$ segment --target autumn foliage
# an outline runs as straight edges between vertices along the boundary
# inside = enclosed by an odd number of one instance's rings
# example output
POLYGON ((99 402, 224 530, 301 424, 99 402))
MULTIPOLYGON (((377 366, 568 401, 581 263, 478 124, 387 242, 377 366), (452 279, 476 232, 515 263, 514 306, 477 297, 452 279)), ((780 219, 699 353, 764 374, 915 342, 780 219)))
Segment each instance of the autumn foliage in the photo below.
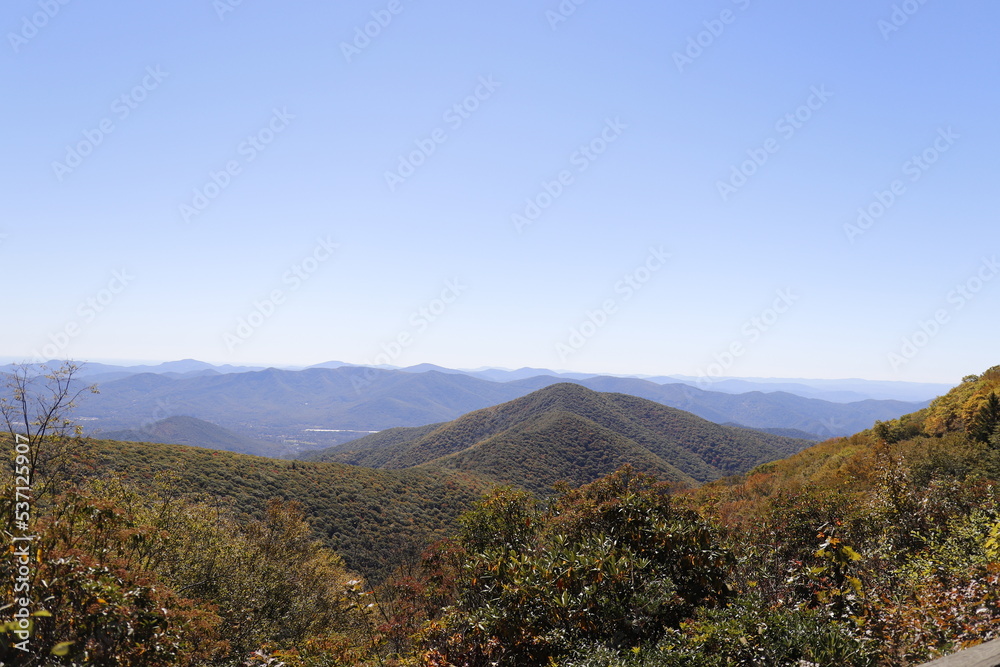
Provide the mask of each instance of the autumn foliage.
MULTIPOLYGON (((674 487, 626 467, 585 486, 559 485, 546 496, 512 485, 498 487, 467 509, 449 536, 420 552, 387 542, 362 554, 357 563, 390 563, 369 580, 351 572, 330 545, 325 509, 275 497, 250 513, 191 483, 181 455, 174 475, 139 476, 86 473, 37 509, 31 555, 31 651, 16 649, 10 608, 0 609, 0 662, 9 665, 194 665, 292 667, 532 667, 709 667, 739 665, 912 666, 1000 635, 1000 366, 965 381, 924 410, 847 438, 826 441, 786 459, 692 489, 674 487)), ((439 507, 428 501, 418 515, 393 517, 415 535, 422 516, 458 514, 458 506, 439 507)), ((6 599, 12 598, 19 560, 13 556, 3 562, 6 599)), ((274 463, 273 475, 313 475, 319 468, 274 463)), ((368 476, 372 502, 380 502, 382 478, 368 476)), ((12 526, 12 504, 5 499, 0 521, 12 526)), ((197 453, 198 470, 207 469, 206 455, 197 453)), ((336 533, 348 531, 338 511, 336 533)), ((226 456, 226 466, 245 460, 226 456)))

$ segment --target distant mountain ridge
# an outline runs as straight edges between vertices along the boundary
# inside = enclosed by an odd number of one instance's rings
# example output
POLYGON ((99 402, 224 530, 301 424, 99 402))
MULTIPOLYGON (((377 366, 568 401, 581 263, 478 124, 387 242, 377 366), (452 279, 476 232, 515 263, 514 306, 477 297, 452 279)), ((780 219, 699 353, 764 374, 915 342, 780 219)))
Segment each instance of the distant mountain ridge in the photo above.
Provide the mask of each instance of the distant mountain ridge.
MULTIPOLYGON (((446 374, 463 375, 493 382, 503 383, 543 376, 575 381, 599 377, 607 377, 642 380, 662 385, 683 384, 707 391, 735 394, 759 391, 766 393, 782 391, 804 397, 842 403, 856 402, 869 399, 920 402, 929 401, 947 392, 956 384, 846 379, 763 378, 713 378, 678 375, 662 376, 583 373, 526 367, 513 370, 498 368, 482 368, 470 370, 452 369, 428 363, 423 363, 407 367, 379 366, 371 368, 417 373, 434 371, 446 374)), ((267 370, 270 366, 252 366, 214 365, 191 359, 149 365, 136 365, 130 366, 87 362, 81 370, 80 376, 107 381, 141 373, 163 374, 175 378, 217 374, 240 373, 267 370)), ((331 369, 346 368, 370 368, 366 366, 338 361, 330 361, 305 367, 281 367, 277 369, 295 371, 319 368, 331 369)), ((0 372, 9 371, 14 365, 0 366, 0 372)))
POLYGON ((410 426, 451 419, 470 411, 529 393, 531 389, 486 382, 460 375, 417 374, 352 367, 332 369, 309 369, 301 371, 265 370, 231 374, 174 378, 153 374, 136 375, 100 384, 101 394, 82 397, 78 412, 91 432, 124 430, 169 416, 184 414, 215 424, 241 435, 290 444, 294 448, 316 448, 355 438, 368 432, 398 426, 410 426), (333 429, 342 433, 312 431, 308 429, 333 429))
POLYGON ((678 375, 668 376, 623 375, 613 374, 559 372, 548 369, 526 367, 515 370, 499 369, 457 370, 444 368, 433 364, 421 364, 398 369, 407 372, 425 372, 433 370, 440 372, 462 374, 498 382, 507 382, 541 376, 547 376, 576 381, 599 377, 645 380, 657 384, 683 384, 707 391, 735 394, 759 391, 766 393, 781 391, 809 398, 845 403, 867 400, 898 400, 906 402, 919 402, 928 401, 950 390, 954 385, 942 383, 918 383, 894 381, 875 381, 858 379, 746 378, 715 378, 678 375))
POLYGON ((544 493, 558 480, 578 484, 590 482, 627 464, 665 479, 686 483, 698 483, 745 471, 758 464, 784 457, 813 444, 806 440, 796 440, 750 430, 718 425, 697 416, 634 396, 596 392, 574 383, 557 383, 507 403, 478 410, 446 423, 379 433, 312 455, 308 458, 388 469, 426 467, 470 473, 544 493))
MULTIPOLYGON (((250 366, 214 365, 209 363, 191 359, 165 362, 153 365, 144 364, 132 365, 107 364, 98 362, 90 362, 80 363, 80 369, 77 375, 82 378, 108 374, 112 374, 124 376, 146 373, 169 374, 176 376, 186 375, 208 371, 220 374, 264 370, 267 366, 250 366)), ((17 364, 0 365, 0 372, 10 372, 17 364)), ((57 361, 50 361, 45 363, 51 367, 57 367, 63 362, 57 361)), ((37 367, 41 364, 32 364, 37 367)))
POLYGON ((876 400, 897 400, 907 402, 925 402, 945 393, 956 385, 945 383, 919 383, 895 381, 877 381, 857 379, 844 379, 730 378, 709 379, 678 375, 674 376, 644 378, 662 384, 680 382, 709 391, 737 394, 758 391, 767 393, 781 391, 805 397, 844 403, 871 399, 876 400))
MULTIPOLYGON (((143 373, 99 383, 101 394, 82 396, 78 413, 90 433, 128 430, 174 416, 185 415, 209 422, 243 437, 282 444, 292 451, 319 449, 354 439, 371 431, 446 422, 472 411, 506 402, 565 380, 547 375, 508 382, 493 382, 458 373, 392 371, 350 366, 287 371, 272 369, 225 374, 196 372, 179 378, 168 374, 143 373)), ((805 398, 782 392, 738 394, 709 392, 681 384, 660 385, 646 380, 598 376, 572 381, 595 391, 629 394, 693 413, 715 423, 732 423, 755 429, 797 429, 816 439, 849 434, 871 427, 876 420, 885 421, 919 409, 927 405, 892 401, 863 401, 846 404, 805 398)))

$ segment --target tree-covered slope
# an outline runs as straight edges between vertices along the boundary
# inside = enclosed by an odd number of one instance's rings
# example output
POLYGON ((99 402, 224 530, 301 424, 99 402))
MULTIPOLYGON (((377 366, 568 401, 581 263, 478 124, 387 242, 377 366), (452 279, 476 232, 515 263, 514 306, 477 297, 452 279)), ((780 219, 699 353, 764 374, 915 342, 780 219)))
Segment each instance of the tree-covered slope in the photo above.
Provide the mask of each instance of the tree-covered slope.
MULTIPOLYGON (((501 483, 519 486, 540 495, 551 494, 555 482, 565 482, 577 486, 608 475, 626 465, 664 480, 683 483, 696 483, 695 479, 636 442, 574 413, 562 410, 549 412, 487 438, 459 452, 422 464, 421 468, 438 468, 476 473, 501 483)), ((687 466, 711 475, 710 467, 692 457, 687 466)))
POLYGON ((366 466, 392 468, 435 466, 467 470, 535 490, 543 483, 563 479, 586 483, 613 471, 610 462, 663 473, 668 480, 700 482, 746 470, 758 464, 785 456, 808 446, 810 442, 714 424, 696 416, 634 396, 598 393, 576 384, 559 383, 507 403, 469 413, 451 422, 414 429, 395 429, 389 433, 375 434, 320 453, 317 458, 366 466), (551 463, 540 467, 540 459, 551 463))
MULTIPOLYGON (((422 664, 558 664, 570 667, 662 667, 734 665, 908 667, 1000 637, 1000 366, 965 381, 927 408, 845 438, 832 439, 740 474, 688 489, 650 484, 626 469, 578 490, 563 489, 545 504, 518 489, 499 489, 462 520, 463 529, 450 547, 428 557, 420 586, 403 579, 395 587, 407 602, 423 594, 439 581, 454 581, 453 595, 424 618, 396 617, 411 630, 415 649, 433 658, 422 664), (658 556, 667 567, 705 565, 720 568, 716 599, 679 611, 673 618, 642 621, 640 615, 662 613, 685 597, 679 592, 686 583, 712 581, 711 572, 653 571, 658 556), (695 553, 681 556, 674 550, 695 544, 680 536, 698 537, 695 553), (427 626, 437 630, 428 643, 427 626)), ((434 462, 439 464, 481 453, 475 447, 434 462)))
POLYGON ((994 366, 981 375, 967 375, 963 383, 931 402, 928 407, 893 420, 881 422, 850 437, 831 439, 752 471, 752 478, 759 481, 765 479, 776 488, 785 485, 799 486, 836 487, 863 492, 869 490, 865 482, 890 459, 906 465, 911 472, 922 467, 935 467, 949 457, 955 466, 968 465, 961 460, 980 448, 980 463, 986 465, 996 448, 990 444, 1000 436, 995 430, 1000 424, 978 424, 986 413, 991 395, 1000 395, 1000 366, 994 366))
POLYGON ((344 558, 349 568, 371 578, 384 575, 395 566, 402 550, 418 547, 453 530, 459 517, 491 484, 471 474, 430 469, 378 470, 327 462, 287 461, 178 445, 88 439, 84 443, 84 452, 73 468, 76 480, 118 472, 137 484, 149 483, 158 473, 173 475, 177 491, 216 498, 239 512, 259 519, 269 499, 279 498, 301 502, 318 537, 344 558))

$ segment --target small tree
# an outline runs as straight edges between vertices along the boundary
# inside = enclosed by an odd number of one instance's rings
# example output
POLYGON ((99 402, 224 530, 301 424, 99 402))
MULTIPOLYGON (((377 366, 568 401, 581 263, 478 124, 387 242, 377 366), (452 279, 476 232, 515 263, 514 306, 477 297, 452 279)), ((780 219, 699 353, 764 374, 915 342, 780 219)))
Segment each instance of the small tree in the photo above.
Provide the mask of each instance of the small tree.
POLYGON ((49 492, 62 476, 69 462, 69 456, 83 429, 70 419, 70 414, 75 407, 80 396, 88 392, 99 393, 95 385, 84 385, 77 379, 81 366, 68 361, 55 370, 46 365, 18 364, 11 373, 6 373, 0 392, 0 414, 4 428, 15 442, 27 445, 27 466, 34 497, 39 498, 49 492))
POLYGON ((991 392, 982 404, 970 424, 968 430, 970 436, 975 440, 984 443, 989 443, 1000 425, 1000 399, 995 392, 991 392))
POLYGON ((900 441, 903 437, 898 421, 890 421, 888 422, 876 421, 872 430, 874 436, 877 442, 888 444, 894 444, 900 441))

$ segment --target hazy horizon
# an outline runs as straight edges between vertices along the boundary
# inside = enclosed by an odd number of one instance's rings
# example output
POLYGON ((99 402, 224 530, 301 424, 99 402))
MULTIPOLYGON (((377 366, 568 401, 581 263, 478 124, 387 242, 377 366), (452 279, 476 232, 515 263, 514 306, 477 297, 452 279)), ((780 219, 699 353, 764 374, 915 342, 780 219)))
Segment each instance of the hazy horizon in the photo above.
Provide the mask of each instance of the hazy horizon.
MULTIPOLYGON (((484 365, 473 367, 451 367, 429 362, 419 362, 406 366, 382 365, 369 366, 365 364, 332 359, 308 364, 295 364, 259 362, 235 363, 197 359, 188 357, 180 359, 147 359, 143 360, 129 359, 96 359, 88 360, 62 359, 45 360, 41 363, 53 365, 68 361, 82 365, 93 363, 122 367, 155 366, 184 362, 196 362, 218 367, 226 366, 286 370, 304 370, 335 362, 354 367, 371 367, 400 370, 425 365, 430 365, 462 372, 476 372, 494 370, 513 372, 527 368, 550 371, 561 374, 599 375, 637 378, 670 377, 686 380, 698 380, 699 376, 676 373, 653 374, 640 372, 614 372, 528 366, 509 367, 492 365, 484 365)), ((952 382, 912 380, 883 380, 860 377, 719 376, 703 378, 711 381, 734 380, 769 382, 792 381, 848 382, 855 381, 876 383, 893 382, 904 384, 917 384, 951 386, 959 384, 961 377, 952 382)), ((31 360, 0 356, 0 364, 39 363, 31 360)))

